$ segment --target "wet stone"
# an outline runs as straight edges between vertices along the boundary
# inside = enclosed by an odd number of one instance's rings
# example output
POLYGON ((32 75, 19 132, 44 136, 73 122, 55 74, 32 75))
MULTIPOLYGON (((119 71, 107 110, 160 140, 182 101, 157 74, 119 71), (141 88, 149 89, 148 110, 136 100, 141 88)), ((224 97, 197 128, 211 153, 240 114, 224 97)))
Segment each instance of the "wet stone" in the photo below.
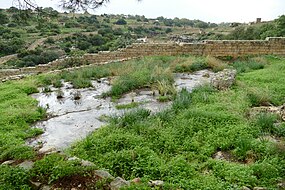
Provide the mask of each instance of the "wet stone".
POLYGON ((202 70, 194 73, 189 74, 187 73, 176 73, 175 76, 175 81, 174 85, 175 85, 178 91, 181 91, 184 87, 187 91, 192 92, 194 88, 205 84, 209 84, 210 82, 210 77, 213 76, 214 73, 210 71, 206 70, 202 70))
POLYGON ((164 182, 161 180, 153 180, 149 181, 149 186, 153 187, 158 186, 163 186, 164 182))
MULTIPOLYGON (((51 88, 52 92, 32 94, 31 96, 39 101, 39 106, 47 109, 47 114, 51 117, 47 120, 36 123, 33 127, 43 129, 44 133, 31 141, 27 142, 28 145, 38 148, 40 153, 44 153, 54 151, 61 151, 67 148, 74 142, 82 140, 89 134, 95 130, 106 124, 107 120, 102 119, 102 115, 106 118, 115 115, 120 115, 132 109, 126 110, 120 110, 116 109, 116 105, 127 104, 134 102, 139 103, 138 108, 148 109, 153 113, 162 111, 168 108, 171 104, 171 102, 158 102, 157 97, 158 93, 149 89, 137 90, 137 92, 131 92, 126 94, 115 103, 111 102, 111 98, 101 98, 102 94, 107 92, 111 89, 110 80, 107 78, 103 78, 92 82, 93 87, 84 89, 73 89, 71 84, 62 81, 63 87, 59 88, 51 88), (60 89, 63 98, 58 99, 56 94, 60 89), (74 98, 74 94, 80 94, 80 98, 74 98)), ((206 70, 202 70, 194 73, 188 74, 179 73, 174 75, 175 81, 175 85, 178 91, 185 87, 190 92, 197 86, 209 83, 211 79, 204 77, 206 73, 212 76, 212 72, 206 70)))
POLYGON ((0 165, 11 165, 17 161, 14 160, 9 160, 4 162, 0 165))
POLYGON ((123 187, 125 186, 129 186, 130 184, 131 183, 119 177, 115 178, 110 184, 111 190, 118 190, 123 187))
POLYGON ((21 167, 19 168, 23 168, 23 169, 28 171, 32 169, 34 165, 34 162, 30 161, 27 161, 23 162, 17 166, 21 167))
POLYGON ((103 179, 108 179, 109 178, 114 179, 114 178, 109 172, 101 170, 95 170, 95 175, 103 179))

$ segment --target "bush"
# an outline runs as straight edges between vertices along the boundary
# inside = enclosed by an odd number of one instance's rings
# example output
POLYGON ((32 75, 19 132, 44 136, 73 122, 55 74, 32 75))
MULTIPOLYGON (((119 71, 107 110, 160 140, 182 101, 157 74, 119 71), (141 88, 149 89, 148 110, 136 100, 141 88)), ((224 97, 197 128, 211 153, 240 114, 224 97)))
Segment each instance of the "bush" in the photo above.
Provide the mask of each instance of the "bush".
POLYGON ((262 106, 266 106, 270 105, 271 100, 270 96, 267 91, 258 89, 256 88, 251 88, 247 90, 247 96, 252 107, 262 106))
POLYGON ((261 114, 257 115, 256 121, 256 125, 261 129, 261 131, 269 133, 273 133, 275 132, 275 128, 274 123, 276 122, 277 118, 277 116, 272 114, 264 113, 259 113, 261 114))
POLYGON ((193 72, 205 69, 208 69, 209 67, 206 62, 205 60, 201 59, 194 59, 196 60, 192 60, 192 61, 180 64, 177 65, 174 70, 176 72, 193 72))
POLYGON ((192 103, 191 99, 191 95, 186 89, 182 89, 182 90, 178 95, 173 102, 172 107, 173 109, 177 111, 188 108, 191 104, 192 103))
POLYGON ((113 24, 122 25, 126 25, 128 23, 122 18, 120 19, 119 19, 113 24))
POLYGON ((263 64, 265 63, 261 63, 253 61, 237 61, 232 64, 232 65, 237 71, 239 73, 250 72, 248 71, 263 69, 265 65, 263 64))

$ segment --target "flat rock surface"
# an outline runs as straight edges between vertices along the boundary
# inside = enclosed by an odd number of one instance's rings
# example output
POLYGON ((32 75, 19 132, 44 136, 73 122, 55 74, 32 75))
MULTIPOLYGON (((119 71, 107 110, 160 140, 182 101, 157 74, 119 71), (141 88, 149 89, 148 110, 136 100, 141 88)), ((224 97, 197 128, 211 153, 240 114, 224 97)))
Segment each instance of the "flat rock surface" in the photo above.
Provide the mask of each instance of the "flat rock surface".
MULTIPOLYGON (((59 89, 50 86, 51 92, 46 93, 42 92, 32 95, 32 97, 38 100, 40 106, 47 109, 47 112, 50 117, 45 121, 41 121, 37 123, 33 127, 39 128, 43 129, 44 133, 38 137, 27 142, 30 145, 34 147, 40 147, 39 152, 44 153, 53 150, 53 151, 62 150, 70 146, 71 144, 84 138, 93 131, 101 127, 107 123, 101 119, 104 116, 120 115, 126 112, 131 111, 138 108, 123 110, 116 109, 116 105, 120 105, 129 104, 133 102, 139 103, 139 108, 147 109, 154 113, 164 110, 171 105, 171 102, 166 102, 162 103, 157 101, 158 93, 149 89, 144 89, 128 93, 124 95, 115 103, 111 102, 111 98, 99 98, 102 93, 107 92, 112 88, 107 78, 103 78, 92 82, 93 87, 84 89, 74 89, 70 83, 63 83, 64 85, 59 89), (75 100, 75 94, 79 94, 81 98, 75 100), (62 96, 62 98, 57 98, 59 92, 62 96)), ((194 73, 188 74, 183 73, 175 74, 175 86, 178 92, 185 87, 190 92, 196 87, 210 82, 211 71, 203 70, 194 73)))

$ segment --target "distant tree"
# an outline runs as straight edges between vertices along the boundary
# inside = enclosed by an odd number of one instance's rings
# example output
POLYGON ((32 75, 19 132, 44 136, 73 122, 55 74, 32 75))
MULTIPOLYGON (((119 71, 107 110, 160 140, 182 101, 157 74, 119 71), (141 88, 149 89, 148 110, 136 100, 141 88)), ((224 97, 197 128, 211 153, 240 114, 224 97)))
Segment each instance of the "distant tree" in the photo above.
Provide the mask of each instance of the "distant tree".
POLYGON ((115 22, 115 24, 120 25, 126 25, 127 23, 125 19, 121 18, 119 19, 115 22))
POLYGON ((172 19, 164 19, 163 22, 165 26, 173 26, 174 23, 172 19))
POLYGON ((156 19, 161 22, 163 22, 165 18, 162 16, 158 17, 156 19))
POLYGON ((78 41, 77 47, 81 50, 87 50, 92 44, 86 41, 80 41, 79 43, 78 41))
POLYGON ((205 28, 209 27, 208 23, 198 20, 195 24, 195 27, 200 28, 205 28))
POLYGON ((285 36, 285 15, 280 16, 278 19, 275 20, 275 21, 277 25, 277 32, 278 36, 285 36))
POLYGON ((218 27, 218 24, 214 23, 210 23, 209 26, 211 28, 213 28, 218 27))
POLYGON ((172 31, 172 29, 171 28, 167 28, 165 32, 167 33, 171 33, 172 31))
POLYGON ((19 10, 15 12, 14 11, 11 17, 13 22, 17 23, 19 25, 27 25, 29 20, 32 18, 33 14, 32 15, 32 10, 30 9, 27 9, 23 10, 19 10))
POLYGON ((4 13, 1 11, 0 12, 0 24, 5 24, 9 22, 8 16, 4 13))
POLYGON ((51 7, 47 7, 49 8, 43 8, 42 10, 45 14, 45 16, 47 16, 51 18, 58 18, 59 12, 55 10, 51 7))

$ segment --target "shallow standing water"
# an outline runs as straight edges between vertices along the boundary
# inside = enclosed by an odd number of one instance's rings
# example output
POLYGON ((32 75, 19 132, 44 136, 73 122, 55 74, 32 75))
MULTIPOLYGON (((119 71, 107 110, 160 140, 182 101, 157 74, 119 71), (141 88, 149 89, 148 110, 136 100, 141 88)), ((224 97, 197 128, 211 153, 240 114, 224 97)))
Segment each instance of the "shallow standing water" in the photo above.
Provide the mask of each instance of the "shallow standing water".
MULTIPOLYGON (((128 110, 120 110, 116 109, 116 105, 124 104, 128 104, 132 102, 136 102, 140 103, 139 107, 148 109, 152 112, 158 112, 170 106, 171 102, 161 103, 157 101, 153 91, 148 89, 140 90, 126 94, 114 104, 109 98, 104 99, 99 97, 101 94, 110 90, 111 86, 107 78, 103 78, 92 82, 93 88, 75 90, 70 83, 64 83, 64 86, 60 90, 64 98, 57 98, 58 90, 60 89, 51 88, 52 92, 46 93, 40 92, 42 93, 33 94, 32 97, 38 100, 41 107, 47 108, 47 112, 50 116, 48 120, 38 122, 34 127, 40 128, 44 130, 43 134, 27 143, 32 146, 40 146, 40 152, 45 152, 53 150, 62 150, 68 147, 75 142, 86 137, 91 132, 106 124, 101 118, 107 116, 122 114, 128 110), (75 94, 80 94, 80 100, 75 100, 75 94)), ((184 88, 191 92, 195 87, 210 82, 211 71, 203 70, 198 72, 190 74, 183 73, 181 74, 175 74, 175 84, 174 84, 178 91, 184 88)))

